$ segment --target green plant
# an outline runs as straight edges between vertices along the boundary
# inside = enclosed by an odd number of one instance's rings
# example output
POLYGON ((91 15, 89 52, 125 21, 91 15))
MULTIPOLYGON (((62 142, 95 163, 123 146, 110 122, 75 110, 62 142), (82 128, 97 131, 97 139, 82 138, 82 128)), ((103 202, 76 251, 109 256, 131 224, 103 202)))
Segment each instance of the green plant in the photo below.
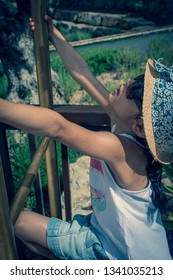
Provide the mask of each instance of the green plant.
POLYGON ((169 179, 173 182, 173 164, 168 164, 170 165, 164 165, 163 169, 167 175, 169 179))
POLYGON ((72 33, 67 35, 66 37, 69 42, 84 40, 88 39, 93 38, 93 32, 86 31, 86 32, 77 31, 77 32, 72 33))
POLYGON ((165 65, 169 66, 173 64, 173 56, 169 54, 173 53, 172 52, 172 47, 169 41, 162 41, 158 39, 154 39, 149 45, 148 50, 148 57, 150 57, 157 60, 159 59, 163 59, 165 65))
POLYGON ((98 49, 94 49, 86 51, 81 51, 81 54, 88 64, 91 70, 96 77, 102 73, 116 69, 116 62, 117 50, 106 49, 102 49, 96 48, 98 49))
POLYGON ((15 189, 17 189, 21 182, 21 180, 23 177, 30 161, 29 147, 28 143, 28 139, 26 134, 20 131, 7 131, 8 146, 11 163, 12 175, 13 175, 14 185, 15 189))
POLYGON ((68 103, 70 99, 74 92, 80 88, 80 87, 77 83, 72 77, 69 73, 64 66, 61 66, 58 72, 59 72, 59 79, 60 83, 63 87, 64 89, 65 99, 67 103, 68 103))
MULTIPOLYGON (((17 190, 21 184, 23 178, 30 162, 30 158, 29 145, 28 141, 27 134, 21 131, 7 131, 8 146, 10 158, 12 174, 15 191, 17 191, 17 190)), ((34 209, 36 205, 35 194, 35 192, 33 186, 31 186, 29 195, 26 199, 24 207, 28 209, 34 209)))
POLYGON ((4 73, 3 67, 1 63, 0 66, 0 97, 6 99, 8 94, 8 81, 6 75, 4 73))
POLYGON ((76 90, 80 88, 80 87, 75 80, 74 80, 65 67, 60 57, 56 55, 54 54, 56 53, 52 53, 50 57, 50 61, 52 69, 57 73, 58 73, 59 81, 60 84, 63 89, 65 97, 67 104, 70 98, 76 90))
MULTIPOLYGON (((23 178, 30 162, 31 161, 29 145, 27 134, 21 131, 7 131, 8 145, 9 152, 13 179, 15 191, 17 191, 17 190, 21 184, 23 178)), ((25 208, 30 209, 34 209, 36 205, 35 194, 34 188, 32 185, 30 191, 25 203, 25 208)), ((45 158, 44 158, 40 166, 40 173, 42 185, 43 189, 47 189, 47 184, 46 165, 45 158)), ((58 166, 59 176, 62 176, 62 163, 61 148, 61 144, 57 142, 57 150, 58 166)), ((81 154, 74 150, 70 148, 68 149, 69 161, 70 163, 74 163, 81 155, 81 154)), ((39 136, 37 139, 38 145, 41 139, 39 136)))

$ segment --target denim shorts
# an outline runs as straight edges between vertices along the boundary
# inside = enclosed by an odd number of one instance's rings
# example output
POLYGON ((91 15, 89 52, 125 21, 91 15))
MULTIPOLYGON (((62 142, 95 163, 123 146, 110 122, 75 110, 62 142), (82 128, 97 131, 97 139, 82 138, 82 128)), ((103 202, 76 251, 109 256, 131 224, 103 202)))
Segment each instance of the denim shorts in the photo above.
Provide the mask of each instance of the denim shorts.
POLYGON ((91 226, 90 221, 90 214, 87 216, 79 215, 75 215, 71 222, 63 221, 57 218, 51 218, 48 224, 47 233, 47 243, 50 250, 57 258, 65 260, 109 260, 100 242, 95 233, 95 229, 91 226))

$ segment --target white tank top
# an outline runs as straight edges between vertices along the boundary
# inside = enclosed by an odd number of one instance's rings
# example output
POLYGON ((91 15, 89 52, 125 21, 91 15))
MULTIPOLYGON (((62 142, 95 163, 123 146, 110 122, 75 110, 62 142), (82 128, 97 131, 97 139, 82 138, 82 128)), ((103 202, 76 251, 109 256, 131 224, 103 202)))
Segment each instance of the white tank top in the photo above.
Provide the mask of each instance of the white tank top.
MULTIPOLYGON (((151 182, 145 189, 138 191, 129 191, 118 186, 111 174, 105 162, 97 159, 91 159, 90 168, 90 177, 91 199, 93 211, 91 218, 91 224, 96 230, 99 238, 107 254, 110 259, 127 260, 167 260, 172 259, 169 250, 165 230, 162 224, 160 213, 154 206, 151 199, 151 182)), ((129 137, 124 135, 122 136, 129 137)))

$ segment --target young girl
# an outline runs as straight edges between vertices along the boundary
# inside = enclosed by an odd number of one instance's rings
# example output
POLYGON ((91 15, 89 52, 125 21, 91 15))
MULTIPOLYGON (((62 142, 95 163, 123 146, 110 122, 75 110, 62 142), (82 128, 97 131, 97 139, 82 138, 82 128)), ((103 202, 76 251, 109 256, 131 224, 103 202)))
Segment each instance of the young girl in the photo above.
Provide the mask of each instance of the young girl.
MULTIPOLYGON (((82 87, 104 108, 111 120, 112 132, 94 132, 86 129, 67 120, 57 113, 48 109, 22 104, 16 104, 0 99, 0 121, 9 124, 33 134, 50 137, 87 155, 91 156, 90 175, 91 197, 93 212, 89 216, 75 215, 72 221, 68 222, 55 218, 46 217, 30 211, 21 212, 15 226, 15 233, 31 250, 48 258, 71 259, 94 259, 142 260, 171 259, 164 228, 162 224, 159 210, 160 198, 157 194, 161 171, 161 165, 153 160, 145 136, 143 117, 142 107, 146 107, 146 102, 142 105, 148 94, 146 84, 144 89, 144 77, 141 76, 122 85, 112 94, 105 89, 92 74, 83 58, 69 45, 59 31, 54 27, 50 18, 45 16, 49 29, 50 38, 71 74, 82 87)), ((30 23, 32 30, 36 29, 32 19, 30 23)))

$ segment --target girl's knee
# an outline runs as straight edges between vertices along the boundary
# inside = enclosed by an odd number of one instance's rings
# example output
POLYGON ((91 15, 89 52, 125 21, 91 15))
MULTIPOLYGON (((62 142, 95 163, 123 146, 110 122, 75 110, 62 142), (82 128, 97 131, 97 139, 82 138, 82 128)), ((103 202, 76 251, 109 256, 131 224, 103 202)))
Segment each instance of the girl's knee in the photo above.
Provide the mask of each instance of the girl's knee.
POLYGON ((21 211, 17 220, 14 227, 14 231, 15 235, 21 239, 23 239, 25 230, 28 230, 26 229, 27 227, 27 221, 31 218, 32 214, 32 212, 30 211, 21 211))
POLYGON ((22 211, 19 216, 14 227, 15 235, 20 239, 26 242, 33 242, 41 245, 46 246, 46 235, 47 227, 49 220, 49 218, 34 212, 30 211, 22 211))

